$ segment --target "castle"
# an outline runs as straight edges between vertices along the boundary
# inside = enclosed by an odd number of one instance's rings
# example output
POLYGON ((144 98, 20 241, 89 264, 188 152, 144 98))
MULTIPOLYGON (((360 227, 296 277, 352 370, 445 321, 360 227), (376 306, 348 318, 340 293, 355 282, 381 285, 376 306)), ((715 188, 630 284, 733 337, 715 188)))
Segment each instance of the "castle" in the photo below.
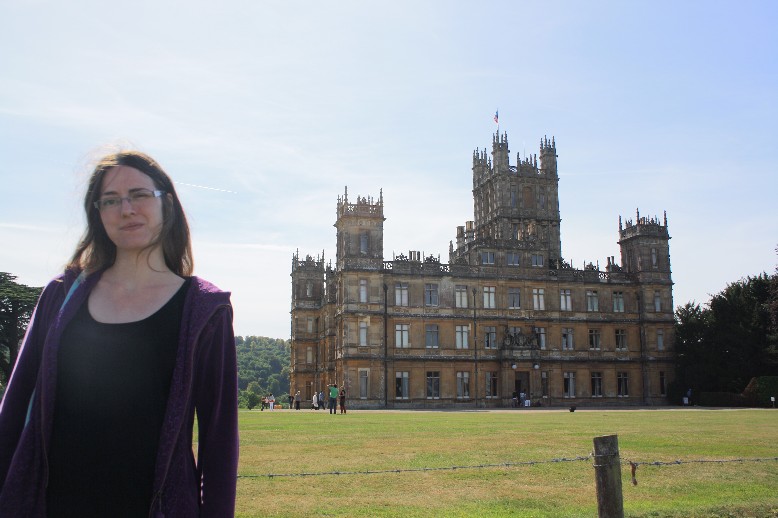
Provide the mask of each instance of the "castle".
POLYGON ((493 408, 517 406, 656 405, 666 404, 666 392, 674 374, 672 287, 667 219, 637 217, 619 223, 620 264, 610 256, 604 271, 589 262, 581 271, 562 260, 556 145, 554 139, 542 138, 538 155, 517 158, 515 166, 510 165, 507 134, 493 134, 491 157, 484 148, 473 153, 474 220, 456 228, 456 242, 450 243, 448 264, 414 250, 385 261, 383 248, 384 196, 349 199, 347 189, 337 202, 335 266, 325 264, 324 255, 302 258, 295 252, 292 263, 291 344, 291 392, 300 391, 304 401, 333 383, 345 387, 350 408, 493 408))

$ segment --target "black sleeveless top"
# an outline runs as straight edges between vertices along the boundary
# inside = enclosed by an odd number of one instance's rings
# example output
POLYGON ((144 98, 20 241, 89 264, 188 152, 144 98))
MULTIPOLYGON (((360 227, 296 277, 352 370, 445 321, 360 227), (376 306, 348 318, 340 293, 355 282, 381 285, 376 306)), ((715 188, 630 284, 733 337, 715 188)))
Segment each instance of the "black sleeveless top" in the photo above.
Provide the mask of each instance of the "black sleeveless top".
POLYGON ((63 333, 58 355, 56 397, 52 437, 48 454, 49 474, 47 493, 47 517, 146 517, 149 513, 160 430, 164 417, 176 355, 179 331, 185 297, 191 279, 187 279, 173 297, 159 310, 148 318, 132 323, 108 324, 95 321, 90 314, 86 300, 63 333))

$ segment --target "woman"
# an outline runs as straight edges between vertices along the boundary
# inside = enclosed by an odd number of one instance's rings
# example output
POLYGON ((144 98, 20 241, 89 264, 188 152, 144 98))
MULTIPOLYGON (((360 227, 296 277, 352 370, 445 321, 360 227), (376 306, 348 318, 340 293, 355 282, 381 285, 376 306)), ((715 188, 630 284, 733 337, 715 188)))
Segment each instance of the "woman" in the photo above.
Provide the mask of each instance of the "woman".
POLYGON ((88 226, 66 270, 44 289, 32 318, 0 409, 0 515, 18 517, 105 516, 118 517, 221 517, 234 515, 238 453, 236 361, 229 294, 194 276, 187 220, 170 178, 153 158, 138 152, 121 152, 104 157, 92 172, 84 202, 88 226), (196 461, 192 451, 194 414, 199 424, 196 461))
POLYGON ((340 393, 339 392, 340 411, 341 415, 346 413, 346 395, 345 386, 341 386, 340 393))

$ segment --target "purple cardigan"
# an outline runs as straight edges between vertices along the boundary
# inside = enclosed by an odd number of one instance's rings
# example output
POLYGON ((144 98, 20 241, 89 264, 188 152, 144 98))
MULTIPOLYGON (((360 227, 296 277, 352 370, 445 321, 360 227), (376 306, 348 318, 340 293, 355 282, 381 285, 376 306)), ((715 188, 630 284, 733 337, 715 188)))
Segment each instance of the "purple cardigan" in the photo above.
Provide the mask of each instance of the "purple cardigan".
MULTIPOLYGON (((195 276, 186 295, 176 359, 164 421, 162 426, 155 470, 154 494, 149 516, 155 518, 234 517, 238 461, 237 382, 236 351, 232 325, 232 310, 228 293, 195 276), (199 438, 196 463, 192 451, 192 431, 196 412, 199 438)), ((47 453, 52 430, 57 368, 57 353, 63 331, 100 278, 101 271, 90 275, 75 289, 63 308, 65 298, 78 273, 69 271, 47 285, 36 307, 0 408, 0 516, 45 518, 46 487, 48 474, 47 453), (33 392, 32 408, 27 411, 33 392)))

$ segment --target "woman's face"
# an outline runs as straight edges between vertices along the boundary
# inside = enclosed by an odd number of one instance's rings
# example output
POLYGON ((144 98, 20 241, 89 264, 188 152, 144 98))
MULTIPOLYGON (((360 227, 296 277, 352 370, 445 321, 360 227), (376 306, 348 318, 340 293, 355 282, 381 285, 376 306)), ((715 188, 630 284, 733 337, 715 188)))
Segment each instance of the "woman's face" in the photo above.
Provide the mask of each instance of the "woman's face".
POLYGON ((110 200, 114 201, 100 209, 101 220, 108 236, 117 248, 117 255, 126 252, 139 252, 149 245, 159 234, 163 221, 162 199, 153 194, 157 188, 151 178, 134 168, 126 166, 115 166, 104 173, 99 200, 110 200))

